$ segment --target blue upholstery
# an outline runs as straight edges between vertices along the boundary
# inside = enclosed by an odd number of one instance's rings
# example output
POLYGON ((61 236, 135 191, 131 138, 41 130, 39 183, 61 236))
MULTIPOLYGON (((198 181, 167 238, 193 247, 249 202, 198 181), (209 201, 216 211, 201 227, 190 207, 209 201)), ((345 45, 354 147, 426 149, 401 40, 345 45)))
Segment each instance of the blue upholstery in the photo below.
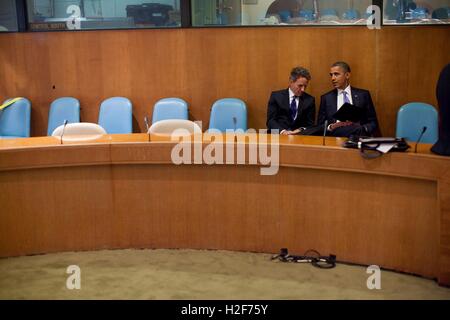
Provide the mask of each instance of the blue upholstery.
POLYGON ((411 12, 412 19, 427 19, 429 15, 429 12, 427 8, 418 7, 411 12))
MULTIPOLYGON (((0 112, 0 138, 16 138, 29 137, 30 135, 31 108, 31 104, 29 100, 24 98, 16 102, 0 112)), ((9 101, 12 99, 7 99, 5 103, 9 101)))
POLYGON ((226 130, 234 130, 241 129, 245 131, 247 130, 247 109, 245 104, 242 100, 234 98, 225 98, 217 101, 213 104, 210 117, 209 130, 217 130, 222 132, 226 132, 226 130))
POLYGON ((360 18, 360 15, 358 11, 354 9, 347 9, 343 14, 342 19, 347 20, 356 20, 360 18))
POLYGON ((419 137, 424 126, 426 126, 427 130, 424 134, 420 142, 427 143, 435 143, 438 139, 438 113, 433 106, 425 103, 413 102, 415 103, 409 103, 401 107, 398 112, 397 117, 396 136, 405 138, 406 140, 415 142, 419 137))
POLYGON ((187 103, 183 100, 178 98, 166 98, 158 101, 156 103, 153 110, 152 123, 163 120, 174 119, 188 120, 188 107, 187 103))
POLYGON ((48 120, 48 128, 47 135, 51 136, 53 132, 58 126, 63 125, 66 119, 69 123, 76 123, 80 122, 80 104, 78 100, 74 98, 70 97, 63 97, 55 100, 51 103, 50 108, 48 120))
POLYGON ((304 9, 299 12, 299 17, 305 19, 307 21, 313 21, 315 19, 313 10, 309 9, 304 9))
POLYGON ((338 15, 336 9, 323 9, 320 11, 320 15, 323 16, 336 16, 338 15))
POLYGON ((281 22, 288 22, 290 20, 291 16, 291 12, 288 10, 285 10, 278 12, 281 22))
POLYGON ((103 101, 100 107, 99 117, 98 124, 105 129, 108 134, 125 134, 132 133, 132 104, 129 99, 122 97, 113 97, 103 101))

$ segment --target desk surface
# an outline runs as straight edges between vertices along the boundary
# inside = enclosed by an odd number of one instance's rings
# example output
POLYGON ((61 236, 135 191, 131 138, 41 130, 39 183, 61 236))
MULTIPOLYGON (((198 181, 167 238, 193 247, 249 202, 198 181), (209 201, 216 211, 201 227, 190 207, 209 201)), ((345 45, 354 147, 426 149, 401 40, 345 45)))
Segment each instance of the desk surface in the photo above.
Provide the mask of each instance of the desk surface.
MULTIPOLYGON (((170 158, 175 142, 166 141, 143 134, 107 135, 89 143, 61 144, 58 138, 46 137, 0 141, 0 204, 0 257, 53 252, 123 248, 172 248, 217 249, 277 253, 281 247, 288 247, 291 252, 300 254, 309 249, 315 249, 324 254, 335 253, 340 261, 378 265, 385 268, 437 278, 440 284, 450 285, 450 159, 429 153, 430 145, 419 145, 419 152, 389 153, 373 160, 362 159, 357 150, 341 148, 342 139, 328 138, 324 147, 321 137, 279 137, 279 172, 272 176, 262 176, 260 170, 263 164, 245 165, 174 165, 170 158)), ((205 135, 203 152, 211 139, 205 135)), ((252 143, 246 142, 246 151, 252 143)), ((250 164, 247 156, 245 164, 250 164)))
MULTIPOLYGON (((105 135, 90 141, 77 142, 75 141, 64 141, 62 145, 79 145, 94 144, 117 143, 129 143, 164 142, 170 142, 170 138, 144 134, 140 133, 141 134, 123 134, 105 135)), ((341 147, 346 139, 344 138, 340 138, 326 137, 324 140, 322 137, 312 136, 303 136, 299 135, 289 136, 279 135, 279 143, 282 145, 306 145, 323 146, 324 142, 326 147, 341 147)), ((6 149, 28 147, 40 147, 61 145, 61 139, 58 137, 46 136, 44 137, 38 137, 22 139, 0 139, 0 149, 6 149)), ((418 144, 418 153, 423 154, 433 154, 430 150, 432 145, 428 144, 418 144)), ((203 133, 203 140, 208 142, 211 141, 211 136, 203 133)), ((409 144, 413 147, 408 152, 410 153, 414 151, 414 143, 409 144)), ((222 138, 226 141, 225 134, 222 138)))

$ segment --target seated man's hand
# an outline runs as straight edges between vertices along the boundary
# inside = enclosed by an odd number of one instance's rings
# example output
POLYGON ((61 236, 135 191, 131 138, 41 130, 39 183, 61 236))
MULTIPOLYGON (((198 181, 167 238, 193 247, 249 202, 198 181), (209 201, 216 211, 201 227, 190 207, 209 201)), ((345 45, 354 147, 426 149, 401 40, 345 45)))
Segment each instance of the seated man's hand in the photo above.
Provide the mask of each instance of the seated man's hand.
POLYGON ((330 131, 332 131, 340 127, 349 126, 349 125, 353 125, 354 123, 350 121, 346 121, 344 122, 339 122, 331 124, 329 128, 330 128, 330 131))
POLYGON ((298 134, 303 130, 299 128, 300 129, 296 129, 292 131, 290 131, 289 135, 294 135, 298 134))
POLYGON ((295 135, 300 133, 301 131, 301 129, 297 129, 293 130, 284 130, 279 134, 284 135, 295 135))

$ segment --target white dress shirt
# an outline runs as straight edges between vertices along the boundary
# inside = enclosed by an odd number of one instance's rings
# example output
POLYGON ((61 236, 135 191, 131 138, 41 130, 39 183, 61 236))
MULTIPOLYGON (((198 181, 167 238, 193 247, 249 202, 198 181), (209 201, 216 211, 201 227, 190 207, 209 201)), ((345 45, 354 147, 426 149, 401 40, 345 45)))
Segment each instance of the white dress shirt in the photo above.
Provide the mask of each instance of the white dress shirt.
MULTIPOLYGON (((344 102, 344 96, 343 92, 345 91, 347 94, 348 99, 350 102, 350 104, 354 104, 353 103, 351 92, 351 87, 349 84, 344 90, 340 89, 338 89, 337 98, 337 110, 338 110, 343 106, 344 102)), ((327 128, 330 132, 331 128, 331 124, 327 128)), ((337 120, 336 123, 340 122, 341 121, 337 120)))

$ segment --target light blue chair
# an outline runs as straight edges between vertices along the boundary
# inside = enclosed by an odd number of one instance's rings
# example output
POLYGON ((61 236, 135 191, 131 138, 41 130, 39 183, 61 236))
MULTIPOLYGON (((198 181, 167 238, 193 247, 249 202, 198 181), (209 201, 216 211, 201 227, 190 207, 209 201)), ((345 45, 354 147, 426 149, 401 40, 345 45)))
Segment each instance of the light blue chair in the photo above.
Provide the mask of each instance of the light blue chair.
POLYGON ((427 19, 429 16, 429 12, 427 8, 419 7, 415 8, 417 9, 412 10, 411 15, 413 20, 414 19, 427 19))
POLYGON ((425 143, 435 143, 438 139, 438 112, 433 106, 425 103, 413 102, 405 105, 400 108, 397 114, 396 136, 404 138, 409 141, 416 142, 421 134, 423 127, 427 126, 427 130, 424 134, 420 142, 425 143))
POLYGON ((51 103, 49 112, 48 123, 48 128, 47 135, 51 136, 54 130, 61 125, 63 125, 66 119, 69 123, 80 123, 80 104, 78 100, 74 98, 70 97, 63 97, 55 100, 51 103))
POLYGON ((342 19, 347 20, 356 20, 360 18, 360 16, 359 12, 355 9, 349 9, 345 11, 342 16, 342 19))
POLYGON ((304 19, 306 21, 313 21, 315 19, 314 15, 314 11, 310 9, 304 9, 299 12, 299 17, 304 19))
POLYGON ((108 134, 125 134, 132 133, 132 104, 130 100, 126 98, 122 97, 114 97, 104 100, 100 107, 98 124, 105 129, 108 134))
POLYGON ((240 130, 247 131, 247 111, 246 104, 242 100, 234 98, 225 98, 217 101, 213 104, 210 117, 209 130, 214 131, 226 132, 226 130, 240 130))
POLYGON ((324 9, 320 10, 320 17, 323 18, 334 19, 338 19, 338 14, 336 9, 332 9, 333 8, 329 9, 324 9))
POLYGON ((281 22, 287 23, 291 18, 291 12, 288 10, 284 10, 279 12, 278 13, 278 14, 280 18, 281 22))
MULTIPOLYGON (((19 138, 30 137, 31 106, 30 100, 24 98, 7 107, 7 108, 0 111, 0 138, 9 139, 19 138)), ((5 103, 11 100, 12 99, 7 99, 5 103)))
POLYGON ((152 124, 158 121, 165 120, 173 119, 188 120, 188 104, 184 100, 177 98, 165 98, 156 102, 154 106, 152 120, 152 124))

